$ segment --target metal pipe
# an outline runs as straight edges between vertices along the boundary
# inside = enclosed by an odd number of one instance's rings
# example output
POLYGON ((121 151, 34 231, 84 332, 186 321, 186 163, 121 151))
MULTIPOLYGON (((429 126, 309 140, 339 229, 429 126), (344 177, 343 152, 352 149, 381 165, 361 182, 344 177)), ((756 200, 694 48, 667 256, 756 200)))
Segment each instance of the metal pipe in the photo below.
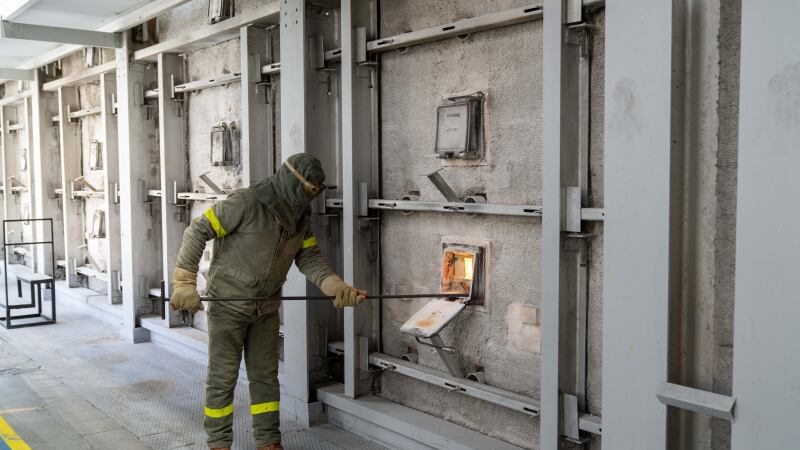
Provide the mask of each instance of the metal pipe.
MULTIPOLYGON (((278 297, 202 297, 200 301, 296 301, 307 300, 311 301, 334 300, 336 296, 282 296, 278 297)), ((435 293, 433 294, 400 294, 378 295, 368 295, 366 299, 405 299, 428 298, 442 298, 450 300, 456 300, 463 299, 463 296, 443 293, 435 293)))

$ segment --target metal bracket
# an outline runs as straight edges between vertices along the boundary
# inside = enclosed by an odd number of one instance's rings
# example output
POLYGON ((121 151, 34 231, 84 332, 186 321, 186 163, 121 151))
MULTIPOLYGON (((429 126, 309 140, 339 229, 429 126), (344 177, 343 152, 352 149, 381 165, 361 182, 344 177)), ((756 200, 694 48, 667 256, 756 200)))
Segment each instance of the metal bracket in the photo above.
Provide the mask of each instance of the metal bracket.
POLYGON ((465 374, 457 358, 457 352, 452 348, 446 347, 442 338, 438 334, 430 337, 430 343, 424 342, 417 336, 415 336, 416 341, 422 345, 434 348, 436 352, 442 361, 450 375, 456 378, 464 378, 465 374))
POLYGON ((665 382, 656 394, 658 398, 663 404, 699 413, 732 421, 734 418, 734 409, 736 402, 736 398, 675 384, 665 382))
POLYGON ((460 198, 439 173, 443 169, 439 169, 425 176, 434 184, 434 185, 445 198, 449 202, 461 202, 460 198))

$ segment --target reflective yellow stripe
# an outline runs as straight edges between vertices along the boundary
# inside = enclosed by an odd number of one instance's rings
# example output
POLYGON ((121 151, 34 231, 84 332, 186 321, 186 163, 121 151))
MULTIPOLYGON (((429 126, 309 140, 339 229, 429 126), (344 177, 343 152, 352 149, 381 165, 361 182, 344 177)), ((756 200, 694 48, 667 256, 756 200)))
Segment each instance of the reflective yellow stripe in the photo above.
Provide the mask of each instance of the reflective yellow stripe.
POLYGON ((218 238, 223 237, 226 233, 224 229, 220 223, 213 210, 213 209, 209 208, 204 214, 204 215, 209 221, 218 238))
MULTIPOLYGON (((10 450, 32 450, 24 441, 2 417, 0 417, 0 441, 1 439, 10 450)), ((0 444, 0 448, 5 447, 0 444)))
POLYGON ((207 407, 204 407, 204 412, 206 416, 213 418, 219 418, 228 416, 233 413, 233 404, 232 404, 220 409, 215 409, 207 407))
POLYGON ((250 410, 251 408, 251 414, 254 415, 270 412, 275 412, 280 410, 280 401, 273 401, 275 402, 270 402, 258 404, 251 405, 250 410))
POLYGON ((308 238, 304 240, 303 240, 301 248, 304 249, 317 245, 317 241, 315 237, 316 236, 312 236, 308 238))

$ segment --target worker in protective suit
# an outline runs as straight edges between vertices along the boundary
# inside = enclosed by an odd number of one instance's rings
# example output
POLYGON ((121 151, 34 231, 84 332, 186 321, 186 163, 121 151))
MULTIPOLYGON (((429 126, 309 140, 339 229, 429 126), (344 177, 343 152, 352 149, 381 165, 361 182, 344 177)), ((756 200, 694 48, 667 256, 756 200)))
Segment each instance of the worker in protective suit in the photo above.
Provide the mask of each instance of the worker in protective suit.
MULTIPOLYGON (((173 276, 174 289, 170 301, 173 308, 194 313, 203 309, 196 287, 196 274, 207 240, 214 240, 213 257, 207 277, 208 295, 213 297, 278 296, 292 262, 327 295, 335 296, 334 305, 338 308, 355 305, 365 301, 366 293, 349 285, 333 272, 322 256, 310 226, 310 203, 324 188, 325 176, 319 160, 307 154, 297 154, 288 158, 274 175, 248 188, 236 191, 225 200, 217 203, 192 222, 185 232, 173 276)), ((279 302, 221 302, 210 304, 208 312, 209 360, 204 411, 208 446, 212 449, 230 449, 233 439, 233 399, 243 350, 249 383, 253 432, 258 449, 280 450, 278 360, 279 302)))

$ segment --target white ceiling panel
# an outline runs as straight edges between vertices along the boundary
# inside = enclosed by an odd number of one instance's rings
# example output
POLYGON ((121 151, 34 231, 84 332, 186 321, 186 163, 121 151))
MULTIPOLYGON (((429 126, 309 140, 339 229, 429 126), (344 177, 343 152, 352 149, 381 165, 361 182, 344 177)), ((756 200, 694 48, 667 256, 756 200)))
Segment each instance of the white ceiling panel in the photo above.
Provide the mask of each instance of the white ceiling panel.
MULTIPOLYGON (((95 30, 130 11, 153 2, 153 0, 0 0, 0 14, 4 19, 16 22, 80 29, 95 30)), ((55 43, 8 39, 0 39, 0 67, 13 68, 29 60, 49 51, 56 49, 61 44, 55 43)))

